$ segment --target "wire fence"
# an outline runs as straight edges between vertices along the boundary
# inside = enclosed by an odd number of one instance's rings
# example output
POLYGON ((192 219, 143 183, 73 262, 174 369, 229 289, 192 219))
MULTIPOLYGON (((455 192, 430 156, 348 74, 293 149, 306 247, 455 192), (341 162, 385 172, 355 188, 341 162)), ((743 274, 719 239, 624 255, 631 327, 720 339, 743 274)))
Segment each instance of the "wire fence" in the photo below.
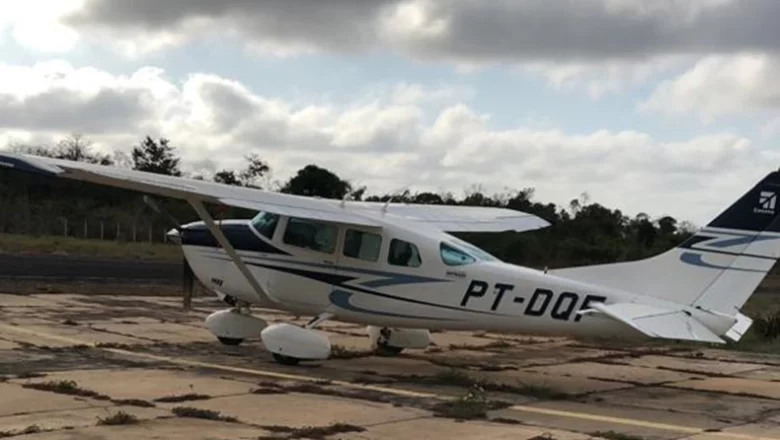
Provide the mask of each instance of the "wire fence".
POLYGON ((167 235, 171 228, 159 222, 152 221, 112 220, 106 220, 94 218, 77 218, 61 216, 59 217, 33 218, 22 221, 15 219, 11 221, 4 221, 0 218, 0 232, 11 234, 34 236, 53 236, 128 242, 169 243, 167 235))

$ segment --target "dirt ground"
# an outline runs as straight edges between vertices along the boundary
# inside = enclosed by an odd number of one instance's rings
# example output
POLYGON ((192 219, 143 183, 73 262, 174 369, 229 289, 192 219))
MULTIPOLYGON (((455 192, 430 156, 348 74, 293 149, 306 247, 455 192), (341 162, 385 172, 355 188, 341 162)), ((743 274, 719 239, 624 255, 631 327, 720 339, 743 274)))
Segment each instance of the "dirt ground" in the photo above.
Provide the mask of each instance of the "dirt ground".
MULTIPOLYGON (((0 294, 0 436, 24 439, 251 439, 263 438, 378 439, 583 439, 596 437, 617 440, 662 439, 780 439, 780 356, 676 345, 610 346, 566 340, 478 333, 435 333, 435 346, 389 358, 370 355, 364 327, 329 322, 324 326, 336 348, 332 359, 289 368, 275 364, 258 340, 237 347, 221 346, 203 326, 204 317, 223 306, 208 298, 196 298, 193 310, 183 311, 180 298, 172 297, 48 294, 24 295, 0 294)), ((282 313, 255 311, 270 321, 296 320, 282 313)))

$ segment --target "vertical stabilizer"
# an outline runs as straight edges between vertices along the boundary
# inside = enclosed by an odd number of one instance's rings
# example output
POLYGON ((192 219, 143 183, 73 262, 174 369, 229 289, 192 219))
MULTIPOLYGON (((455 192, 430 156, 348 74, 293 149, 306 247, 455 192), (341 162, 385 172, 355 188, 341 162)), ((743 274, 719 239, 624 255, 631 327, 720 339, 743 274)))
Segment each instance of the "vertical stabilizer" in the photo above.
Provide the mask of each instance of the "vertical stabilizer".
POLYGON ((549 272, 560 276, 650 296, 686 305, 691 305, 715 312, 734 316, 764 279, 780 256, 780 172, 771 172, 707 225, 682 244, 664 253, 651 258, 638 261, 560 269, 549 272))

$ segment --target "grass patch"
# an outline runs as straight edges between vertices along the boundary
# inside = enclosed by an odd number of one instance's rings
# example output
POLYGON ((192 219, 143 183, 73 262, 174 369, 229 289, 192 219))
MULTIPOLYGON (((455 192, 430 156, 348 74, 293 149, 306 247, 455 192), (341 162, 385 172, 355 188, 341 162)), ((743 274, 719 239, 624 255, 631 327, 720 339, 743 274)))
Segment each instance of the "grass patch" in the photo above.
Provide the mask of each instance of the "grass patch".
POLYGON ((137 424, 141 421, 134 415, 127 413, 123 411, 119 411, 104 418, 98 417, 98 425, 114 426, 115 425, 128 425, 137 424))
POLYGON ((644 440, 643 437, 614 431, 610 430, 611 431, 598 431, 588 434, 593 437, 606 439, 609 440, 644 440))
POLYGON ((36 383, 31 383, 23 384, 22 387, 32 389, 57 393, 59 394, 72 395, 83 397, 88 397, 100 400, 110 400, 110 397, 81 387, 75 381, 69 380, 60 380, 56 381, 51 381, 36 383))
POLYGON ((499 339, 499 340, 494 341, 487 344, 482 347, 485 349, 496 349, 509 348, 513 346, 512 344, 507 341, 503 339, 499 339))
POLYGON ((24 435, 35 434, 43 432, 43 430, 37 425, 31 425, 21 430, 10 430, 0 431, 0 438, 4 438, 24 435))
POLYGON ((98 348, 105 348, 124 349, 128 349, 132 348, 132 345, 124 343, 106 342, 100 342, 95 345, 98 348))
POLYGON ((488 411, 506 408, 512 405, 511 403, 493 400, 489 400, 485 394, 484 390, 478 387, 473 387, 467 394, 459 398, 453 400, 437 403, 431 408, 435 416, 460 420, 486 419, 488 411))
POLYGON ((339 345, 332 345, 331 350, 330 359, 351 359, 371 356, 372 352, 365 350, 361 350, 349 348, 339 345))
POLYGON ((202 394, 192 393, 187 393, 189 394, 171 396, 167 396, 155 399, 154 400, 155 402, 166 403, 178 403, 187 401, 206 400, 211 398, 211 396, 202 394))
POLYGON ((181 252, 178 247, 171 243, 125 242, 109 240, 89 239, 82 239, 71 237, 49 236, 32 236, 12 234, 0 234, 0 252, 15 254, 59 254, 83 256, 147 259, 181 260, 181 252))
POLYGON ((362 427, 350 424, 342 423, 336 423, 326 426, 317 427, 313 426, 299 427, 300 428, 274 425, 268 426, 261 426, 261 428, 275 434, 281 434, 281 436, 264 437, 270 439, 324 439, 332 435, 352 433, 359 433, 367 430, 362 427))
POLYGON ((251 394, 262 395, 282 394, 286 394, 290 391, 282 388, 272 387, 261 387, 259 388, 255 388, 249 391, 251 394))
POLYGON ((118 399, 116 400, 112 400, 113 403, 119 405, 151 408, 156 406, 154 403, 147 401, 139 399, 118 399))
POLYGON ((31 372, 23 372, 25 373, 20 373, 16 375, 16 378, 21 379, 39 378, 44 377, 47 375, 43 373, 31 372))
POLYGON ((508 418, 499 417, 497 418, 492 418, 488 420, 491 422, 504 424, 511 425, 518 425, 522 424, 522 422, 517 420, 508 418))
POLYGON ((179 406, 172 409, 172 413, 178 417, 187 418, 194 418, 235 423, 239 421, 236 417, 224 415, 217 411, 210 410, 191 407, 183 407, 179 406))

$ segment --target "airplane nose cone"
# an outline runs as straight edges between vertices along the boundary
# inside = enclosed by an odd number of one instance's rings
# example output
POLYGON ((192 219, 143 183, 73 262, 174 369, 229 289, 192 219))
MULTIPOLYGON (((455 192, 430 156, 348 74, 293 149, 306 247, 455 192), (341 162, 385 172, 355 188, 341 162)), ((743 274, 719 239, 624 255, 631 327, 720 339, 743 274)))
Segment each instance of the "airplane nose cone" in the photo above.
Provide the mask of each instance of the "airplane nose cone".
POLYGON ((180 244, 181 242, 181 237, 180 232, 176 229, 171 229, 166 233, 166 237, 171 241, 175 243, 180 244))

